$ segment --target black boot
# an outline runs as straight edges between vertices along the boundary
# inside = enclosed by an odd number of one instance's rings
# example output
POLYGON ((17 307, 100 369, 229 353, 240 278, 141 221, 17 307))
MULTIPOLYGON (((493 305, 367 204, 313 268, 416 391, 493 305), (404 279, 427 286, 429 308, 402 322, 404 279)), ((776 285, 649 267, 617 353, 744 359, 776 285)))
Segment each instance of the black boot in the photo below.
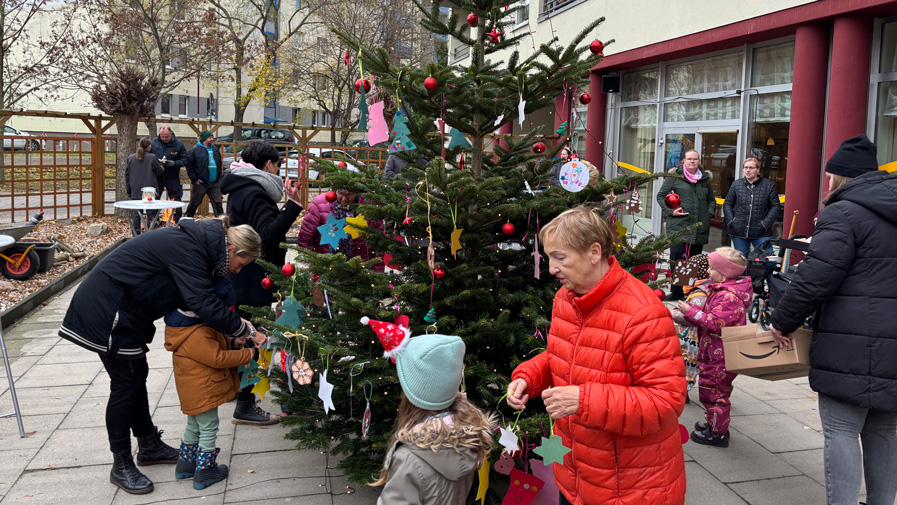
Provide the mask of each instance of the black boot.
POLYGON ((714 433, 709 426, 702 431, 696 431, 692 432, 690 438, 695 442, 700 444, 721 447, 728 447, 729 443, 729 432, 722 434, 714 433))
POLYGON ((272 425, 280 422, 279 416, 273 416, 257 406, 254 400, 248 401, 238 400, 232 419, 232 424, 243 425, 272 425))
POLYGON ((114 462, 110 475, 110 482, 119 487, 126 492, 132 494, 146 494, 152 492, 154 488, 152 481, 149 479, 136 468, 130 450, 126 450, 119 452, 113 453, 114 462))
POLYGON ((163 442, 161 436, 163 431, 154 426, 153 431, 149 436, 137 437, 138 443, 137 465, 141 466, 145 465, 160 464, 173 464, 177 463, 179 451, 163 442))
POLYGON ((220 450, 216 448, 214 451, 208 452, 199 451, 197 455, 193 487, 197 490, 202 490, 228 477, 228 466, 217 464, 216 460, 220 450))
POLYGON ((708 428, 709 424, 706 422, 696 422, 694 426, 695 430, 700 432, 704 431, 708 428))

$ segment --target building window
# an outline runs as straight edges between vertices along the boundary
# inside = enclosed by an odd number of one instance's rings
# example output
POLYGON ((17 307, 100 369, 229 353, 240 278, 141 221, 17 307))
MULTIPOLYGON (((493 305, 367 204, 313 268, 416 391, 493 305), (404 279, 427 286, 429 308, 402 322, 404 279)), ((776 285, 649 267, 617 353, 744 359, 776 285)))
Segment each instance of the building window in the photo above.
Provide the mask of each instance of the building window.
MULTIPOLYGON (((616 157, 619 161, 631 164, 650 172, 654 171, 657 140, 657 105, 642 105, 621 108, 620 123, 620 149, 616 157)), ((631 213, 624 213, 623 224, 630 232, 642 234, 652 229, 651 221, 653 208, 652 203, 654 192, 654 180, 638 188, 642 202, 642 210, 639 214, 631 213)))
POLYGON ((739 89, 742 84, 743 60, 743 52, 719 56, 669 66, 667 70, 665 95, 668 99, 690 95, 725 91, 739 89))
POLYGON ((160 102, 160 114, 164 116, 170 116, 171 110, 171 97, 169 94, 161 95, 160 102))
POLYGON ((188 105, 188 97, 184 95, 178 95, 178 112, 179 116, 183 117, 187 117, 188 105))
POLYGON ((322 37, 318 37, 316 40, 316 50, 319 56, 326 56, 327 42, 326 38, 322 37))
POLYGON ((458 45, 453 48, 453 59, 457 61, 458 60, 463 59, 469 56, 470 52, 470 46, 458 43, 458 45))
POLYGON ((751 73, 751 87, 758 87, 785 84, 791 84, 793 79, 794 49, 794 41, 786 43, 754 49, 753 54, 753 61, 751 73))
MULTIPOLYGON (((785 182, 790 125, 791 91, 787 92, 752 95, 750 99, 749 112, 751 116, 749 126, 749 137, 748 142, 750 147, 749 156, 757 158, 760 164, 760 173, 776 183, 778 194, 785 194, 785 182)), ((744 160, 737 160, 738 164, 744 160)))
POLYGON ((877 82, 876 96, 875 135, 879 164, 883 165, 895 161, 897 157, 897 21, 881 25, 880 53, 879 72, 873 75, 873 80, 877 82))
POLYGON ((525 0, 520 2, 516 7, 516 25, 519 25, 527 23, 529 19, 529 0, 525 0))
POLYGON ((295 0, 295 8, 296 10, 300 10, 302 8, 302 4, 301 0, 295 0))

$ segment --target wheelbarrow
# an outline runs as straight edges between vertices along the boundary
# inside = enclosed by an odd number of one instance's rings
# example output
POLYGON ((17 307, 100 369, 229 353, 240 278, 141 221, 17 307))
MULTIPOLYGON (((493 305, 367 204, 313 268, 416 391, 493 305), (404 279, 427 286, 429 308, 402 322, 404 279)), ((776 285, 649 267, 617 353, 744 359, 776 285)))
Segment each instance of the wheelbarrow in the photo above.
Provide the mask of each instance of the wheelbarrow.
POLYGON ((34 224, 28 224, 14 227, 0 229, 0 274, 11 279, 20 280, 26 280, 32 277, 38 270, 40 266, 40 258, 35 248, 36 243, 19 243, 18 241, 33 230, 38 225, 34 224))

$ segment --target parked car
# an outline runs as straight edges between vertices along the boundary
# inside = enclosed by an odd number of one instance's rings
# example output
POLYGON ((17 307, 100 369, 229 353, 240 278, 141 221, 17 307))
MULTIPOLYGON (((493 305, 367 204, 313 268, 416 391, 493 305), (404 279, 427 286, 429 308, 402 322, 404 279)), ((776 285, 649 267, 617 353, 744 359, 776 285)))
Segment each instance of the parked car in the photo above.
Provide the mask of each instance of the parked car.
POLYGON ((41 150, 42 142, 29 133, 20 131, 8 125, 4 125, 3 149, 8 150, 12 149, 17 150, 22 150, 37 151, 41 150))
MULTIPOLYGON (((296 144, 298 141, 289 130, 270 127, 242 127, 241 132, 241 142, 247 142, 253 140, 261 140, 275 144, 296 144)), ((218 142, 227 143, 233 143, 233 133, 227 135, 216 138, 218 142)), ((282 154, 286 153, 286 148, 279 146, 278 147, 282 154)))

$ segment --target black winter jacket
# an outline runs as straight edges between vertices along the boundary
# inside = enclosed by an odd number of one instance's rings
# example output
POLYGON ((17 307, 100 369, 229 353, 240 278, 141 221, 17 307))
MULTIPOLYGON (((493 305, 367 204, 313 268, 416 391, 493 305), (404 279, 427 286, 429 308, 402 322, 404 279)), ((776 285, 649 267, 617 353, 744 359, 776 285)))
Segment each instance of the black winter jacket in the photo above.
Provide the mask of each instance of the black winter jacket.
POLYGON ((730 188, 725 198, 724 209, 725 221, 729 235, 741 238, 754 239, 771 236, 773 226, 781 212, 781 208, 775 183, 768 179, 760 177, 752 184, 744 177, 735 181, 730 188))
POLYGON ((810 351, 810 384, 812 389, 840 401, 867 408, 897 413, 897 332, 893 318, 897 311, 897 176, 880 171, 865 174, 848 182, 831 194, 819 216, 810 249, 771 317, 771 325, 787 334, 798 328, 806 317, 818 309, 810 351))
POLYGON ((175 165, 165 168, 164 172, 159 178, 160 180, 179 179, 180 175, 180 169, 186 165, 186 160, 187 152, 183 143, 172 134, 171 141, 167 143, 163 142, 160 137, 154 138, 151 142, 150 152, 157 156, 161 161, 164 156, 168 160, 173 161, 175 165))
MULTIPOLYGON (((286 235, 303 208, 290 200, 279 210, 277 205, 259 183, 249 178, 227 173, 221 181, 221 191, 228 196, 227 212, 232 226, 248 224, 261 236, 262 244, 261 259, 280 267, 285 263, 286 250, 280 246, 286 239, 286 235)), ((239 274, 230 274, 237 298, 237 305, 268 305, 274 301, 273 292, 262 288, 261 283, 266 274, 263 267, 254 262, 243 267, 239 274)))
MULTIPOLYGON (((210 183, 209 161, 208 152, 205 146, 198 144, 187 153, 187 175, 195 185, 199 179, 204 184, 210 183)), ((217 175, 214 182, 220 182, 223 170, 220 150, 217 145, 212 145, 213 154, 217 167, 217 175)))
POLYGON ((393 178, 399 174, 405 167, 405 162, 394 154, 388 157, 383 173, 383 178, 393 178))
POLYGON ((154 321, 179 308, 195 312, 205 323, 224 334, 239 335, 246 330, 245 324, 238 315, 223 305, 212 286, 212 279, 216 272, 227 265, 225 232, 219 220, 181 222, 180 228, 164 228, 132 238, 109 254, 86 277, 72 299, 59 332, 61 337, 94 352, 120 359, 137 359, 147 351, 156 331, 154 321))

